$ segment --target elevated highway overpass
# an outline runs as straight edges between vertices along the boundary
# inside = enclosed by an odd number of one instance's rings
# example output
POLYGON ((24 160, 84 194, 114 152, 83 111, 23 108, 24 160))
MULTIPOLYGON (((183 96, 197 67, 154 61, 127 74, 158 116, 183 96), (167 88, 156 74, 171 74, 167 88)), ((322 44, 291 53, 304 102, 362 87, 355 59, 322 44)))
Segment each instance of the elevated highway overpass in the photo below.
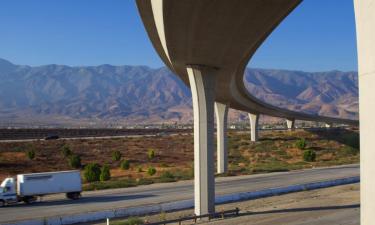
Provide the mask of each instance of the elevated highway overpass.
MULTIPOLYGON (((319 121, 329 124, 336 123, 352 125, 360 125, 357 120, 326 117, 282 109, 261 101, 252 95, 246 90, 243 80, 244 71, 250 59, 261 44, 274 29, 301 1, 297 0, 180 0, 137 0, 137 6, 147 32, 154 47, 165 64, 191 88, 193 100, 194 120, 194 152, 195 184, 195 213, 199 215, 214 212, 214 173, 213 150, 214 112, 216 110, 218 142, 217 146, 218 166, 218 173, 226 172, 227 156, 225 131, 228 107, 249 113, 252 135, 252 140, 256 141, 257 133, 258 114, 263 114, 287 119, 289 128, 293 128, 295 120, 319 121)), ((358 2, 365 2, 361 7, 363 11, 369 11, 363 6, 367 3, 373 7, 375 0, 358 0, 358 2)), ((370 19, 374 24, 374 15, 370 19)), ((367 40, 366 44, 370 45, 367 40)))

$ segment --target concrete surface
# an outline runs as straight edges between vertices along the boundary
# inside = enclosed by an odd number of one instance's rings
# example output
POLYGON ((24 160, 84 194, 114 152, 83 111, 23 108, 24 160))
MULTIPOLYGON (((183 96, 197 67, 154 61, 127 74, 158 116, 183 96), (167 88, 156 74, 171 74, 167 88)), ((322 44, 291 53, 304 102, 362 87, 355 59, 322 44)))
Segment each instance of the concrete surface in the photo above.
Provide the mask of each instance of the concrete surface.
POLYGON ((209 67, 193 65, 186 66, 187 67, 192 95, 194 122, 194 189, 195 193, 194 197, 195 201, 195 209, 197 215, 213 213, 215 209, 215 194, 214 161, 214 147, 213 143, 214 137, 214 100, 216 76, 216 69, 209 67))
POLYGON ((375 166, 374 162, 375 158, 375 151, 373 150, 373 146, 375 138, 375 119, 374 121, 375 110, 375 54, 375 0, 354 0, 356 25, 357 39, 358 65, 359 93, 360 128, 361 163, 361 174, 363 182, 361 182, 361 224, 368 225, 374 224, 375 218, 375 181, 374 177, 375 171, 375 166))
MULTIPOLYGON (((35 218, 42 218, 48 216, 65 215, 109 209, 128 207, 141 206, 156 203, 193 199, 193 181, 182 181, 182 182, 163 184, 157 184, 130 188, 87 192, 83 193, 83 198, 76 201, 65 200, 63 195, 57 195, 44 198, 43 202, 38 202, 31 205, 25 205, 21 204, 2 208, 0 208, 0 224, 11 221, 35 218)), ((297 184, 354 176, 358 176, 359 172, 359 165, 348 165, 338 167, 311 169, 307 170, 287 172, 233 177, 226 177, 216 178, 216 195, 223 195, 231 193, 254 191, 269 188, 287 186, 297 184)))
POLYGON ((259 114, 254 114, 248 113, 249 120, 250 124, 250 132, 251 138, 250 138, 252 142, 254 142, 258 141, 258 137, 259 137, 258 133, 259 129, 258 124, 259 126, 259 114))
POLYGON ((291 118, 300 120, 315 121, 343 124, 358 125, 358 120, 352 120, 319 116, 282 109, 261 101, 249 93, 245 87, 243 80, 244 71, 253 54, 274 29, 301 1, 297 0, 219 0, 215 1, 209 0, 183 1, 167 0, 136 0, 139 12, 149 37, 154 47, 165 64, 190 87, 186 65, 198 65, 216 68, 218 70, 216 81, 215 101, 230 105, 231 108, 248 112, 254 114, 263 114, 283 118, 291 118))
POLYGON ((228 166, 228 154, 227 127, 228 105, 216 102, 215 103, 215 116, 216 120, 217 148, 217 172, 218 174, 225 173, 227 172, 228 166))
MULTIPOLYGON (((285 195, 240 202, 221 205, 217 206, 218 211, 227 210, 234 210, 237 206, 240 210, 240 216, 215 219, 209 222, 206 221, 198 222, 198 224, 215 225, 226 225, 230 224, 243 225, 322 225, 360 225, 360 201, 359 184, 346 185, 310 191, 295 193, 285 195)), ((175 219, 186 216, 192 215, 193 210, 185 210, 162 215, 167 219, 175 219)), ((161 220, 161 214, 154 215, 141 218, 153 223, 161 220)), ((182 222, 183 225, 194 224, 192 220, 182 222)), ((95 224, 104 224, 99 222, 95 224)), ((179 223, 170 223, 173 225, 179 223)))

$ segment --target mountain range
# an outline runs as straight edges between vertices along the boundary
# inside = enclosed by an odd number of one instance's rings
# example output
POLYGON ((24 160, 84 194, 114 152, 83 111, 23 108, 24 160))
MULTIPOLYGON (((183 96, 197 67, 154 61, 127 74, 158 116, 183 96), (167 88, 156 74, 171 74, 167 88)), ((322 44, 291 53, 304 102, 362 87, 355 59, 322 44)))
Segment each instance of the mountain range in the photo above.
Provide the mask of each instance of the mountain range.
MULTIPOLYGON (((191 98, 190 90, 181 80, 165 67, 156 69, 145 66, 116 66, 108 65, 71 67, 63 65, 27 66, 14 64, 4 59, 0 59, 0 124, 31 124, 35 123, 54 124, 97 123, 105 124, 112 123, 128 124, 167 123, 173 122, 188 123, 192 121, 191 98)), ((244 77, 245 86, 251 93, 260 99, 269 103, 283 108, 328 116, 354 119, 358 119, 358 83, 357 72, 330 71, 326 72, 309 72, 282 70, 258 69, 246 69, 244 77)), ((245 114, 233 111, 230 114, 230 120, 234 121, 245 119, 245 114)))

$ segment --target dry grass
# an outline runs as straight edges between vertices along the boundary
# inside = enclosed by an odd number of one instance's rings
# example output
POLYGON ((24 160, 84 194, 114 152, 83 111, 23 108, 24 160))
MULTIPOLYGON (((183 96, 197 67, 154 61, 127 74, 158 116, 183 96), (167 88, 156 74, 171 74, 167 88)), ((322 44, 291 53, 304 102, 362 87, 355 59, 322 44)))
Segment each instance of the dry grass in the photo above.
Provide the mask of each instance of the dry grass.
MULTIPOLYGON (((88 140, 59 140, 5 143, 0 143, 0 178, 21 173, 54 171, 71 169, 61 151, 61 146, 68 145, 74 153, 80 155, 83 165, 92 162, 102 164, 109 164, 111 168, 112 181, 131 179, 137 180, 150 179, 154 182, 160 182, 159 178, 165 171, 169 171, 175 175, 176 179, 187 179, 192 178, 193 154, 193 135, 186 135, 143 137, 120 138, 88 140), (120 151, 123 159, 130 160, 130 170, 120 170, 120 161, 114 161, 111 156, 114 150, 120 151), (25 152, 30 149, 35 149, 36 155, 34 160, 27 159, 25 152), (146 173, 149 166, 156 168, 157 173, 151 177, 146 173), (147 151, 151 148, 155 150, 155 158, 148 160, 147 151), (138 168, 143 168, 140 172, 138 168)), ((346 140, 353 140, 352 136, 359 136, 356 130, 333 130, 310 131, 299 130, 294 132, 286 131, 261 131, 260 136, 260 141, 256 143, 249 142, 250 136, 248 132, 229 132, 229 171, 227 175, 235 175, 289 170, 321 166, 327 166, 359 162, 359 151, 351 146, 353 141, 349 142, 346 140), (302 158, 303 151, 295 147, 295 143, 300 138, 305 138, 307 143, 306 149, 310 149, 316 152, 317 156, 316 162, 304 162, 302 158)))

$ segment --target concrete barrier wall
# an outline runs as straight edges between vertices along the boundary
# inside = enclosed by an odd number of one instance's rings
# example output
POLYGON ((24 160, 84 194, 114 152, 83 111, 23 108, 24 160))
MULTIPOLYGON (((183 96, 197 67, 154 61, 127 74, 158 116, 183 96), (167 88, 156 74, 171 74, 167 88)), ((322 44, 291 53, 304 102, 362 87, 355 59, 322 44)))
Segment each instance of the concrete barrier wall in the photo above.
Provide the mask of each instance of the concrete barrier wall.
MULTIPOLYGON (((181 200, 183 201, 170 202, 137 207, 113 209, 114 210, 106 210, 94 212, 89 212, 72 215, 64 215, 56 217, 37 219, 7 223, 2 225, 65 225, 79 223, 90 222, 112 218, 134 216, 140 216, 157 213, 180 210, 189 209, 194 207, 194 200, 181 200)), ((352 177, 326 181, 295 185, 284 187, 272 188, 258 191, 238 193, 219 196, 215 198, 215 204, 221 204, 254 199, 279 195, 297 192, 317 189, 361 182, 360 181, 360 176, 352 177)))

